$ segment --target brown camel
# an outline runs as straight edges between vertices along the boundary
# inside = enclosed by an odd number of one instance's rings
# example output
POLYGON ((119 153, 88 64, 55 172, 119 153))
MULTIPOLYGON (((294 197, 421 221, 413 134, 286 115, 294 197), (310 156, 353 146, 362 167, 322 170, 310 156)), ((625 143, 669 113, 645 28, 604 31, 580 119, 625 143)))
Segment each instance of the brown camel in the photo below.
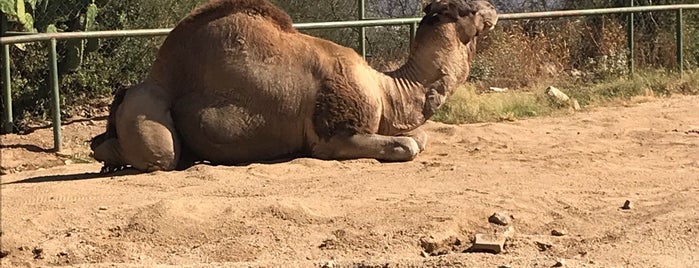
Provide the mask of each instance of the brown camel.
POLYGON ((104 163, 108 170, 129 165, 141 171, 172 170, 186 157, 226 165, 301 156, 329 159, 373 158, 384 161, 411 161, 425 147, 427 136, 417 128, 426 122, 454 90, 466 81, 475 52, 477 37, 495 27, 498 17, 493 6, 486 1, 464 0, 433 0, 424 7, 425 16, 421 20, 407 62, 396 70, 384 73, 374 70, 352 49, 296 31, 289 16, 266 0, 219 0, 210 2, 196 9, 173 29, 161 47, 147 79, 140 84, 117 92, 111 111, 107 132, 94 138, 92 144, 95 159, 104 163))

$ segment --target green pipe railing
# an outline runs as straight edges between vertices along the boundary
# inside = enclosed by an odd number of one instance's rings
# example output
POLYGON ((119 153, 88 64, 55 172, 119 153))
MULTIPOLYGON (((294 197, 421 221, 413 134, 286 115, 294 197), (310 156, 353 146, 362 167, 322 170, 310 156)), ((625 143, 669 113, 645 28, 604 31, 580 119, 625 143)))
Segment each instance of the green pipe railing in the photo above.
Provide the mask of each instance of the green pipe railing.
MULTIPOLYGON (((634 43, 635 45, 634 38, 634 13, 630 13, 627 18, 627 34, 628 50, 627 54, 629 74, 630 76, 634 75, 635 68, 634 57, 635 52, 634 51, 634 43)), ((634 0, 630 0, 630 7, 634 7, 634 0)))
POLYGON ((683 9, 678 9, 676 15, 676 44, 677 58, 678 68, 680 73, 680 77, 682 77, 684 68, 683 49, 683 9))
MULTIPOLYGON (((137 37, 166 36, 172 29, 160 29, 124 30, 84 32, 44 33, 0 37, 0 43, 3 47, 3 56, 2 63, 4 71, 3 76, 4 85, 5 121, 4 128, 7 132, 11 131, 13 124, 12 119, 11 88, 9 52, 9 45, 13 44, 35 42, 50 42, 50 59, 49 67, 51 75, 51 86, 53 93, 53 110, 54 150, 61 151, 61 144, 60 95, 58 81, 56 46, 58 40, 98 38, 137 37)), ((629 45, 629 65, 630 73, 633 74, 634 70, 633 60, 634 56, 633 49, 633 14, 638 12, 677 11, 677 56, 679 73, 683 72, 682 43, 682 10, 690 10, 699 9, 699 4, 683 4, 681 5, 670 5, 597 9, 538 12, 533 12, 499 15, 499 20, 541 19, 546 18, 554 18, 629 13, 628 39, 629 45)), ((323 29, 360 27, 360 52, 362 56, 366 56, 366 37, 364 27, 406 25, 410 25, 411 42, 415 35, 420 18, 367 19, 363 19, 365 15, 364 11, 359 11, 360 20, 352 21, 319 22, 313 23, 297 23, 293 26, 298 29, 323 29)), ((358 0, 359 7, 364 7, 364 0, 358 0)))
MULTIPOLYGON (((360 29, 358 40, 359 38, 359 53, 364 57, 362 58, 366 59, 366 27, 362 26, 358 28, 360 29)), ((366 13, 365 0, 358 0, 358 20, 365 20, 366 18, 366 13)))

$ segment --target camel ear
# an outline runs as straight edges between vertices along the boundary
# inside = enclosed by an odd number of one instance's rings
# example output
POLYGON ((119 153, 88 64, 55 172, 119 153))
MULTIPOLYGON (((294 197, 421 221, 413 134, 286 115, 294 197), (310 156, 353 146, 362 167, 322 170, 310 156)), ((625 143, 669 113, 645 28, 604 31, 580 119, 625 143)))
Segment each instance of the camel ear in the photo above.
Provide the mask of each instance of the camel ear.
POLYGON ((444 17, 452 21, 458 20, 460 16, 461 17, 476 13, 475 10, 471 10, 468 4, 465 1, 467 0, 433 0, 423 8, 423 12, 425 12, 427 16, 439 15, 440 17, 444 17))

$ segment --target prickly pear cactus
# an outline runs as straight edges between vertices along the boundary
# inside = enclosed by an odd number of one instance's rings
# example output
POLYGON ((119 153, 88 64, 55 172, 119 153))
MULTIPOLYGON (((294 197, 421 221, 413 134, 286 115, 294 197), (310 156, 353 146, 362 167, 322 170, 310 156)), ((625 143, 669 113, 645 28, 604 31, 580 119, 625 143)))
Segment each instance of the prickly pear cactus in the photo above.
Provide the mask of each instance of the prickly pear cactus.
POLYGON ((82 63, 84 51, 85 41, 78 39, 70 39, 66 40, 65 47, 65 57, 61 63, 60 69, 62 73, 72 72, 78 70, 82 63))
MULTIPOLYGON (((65 53, 65 57, 61 63, 61 72, 64 73, 70 72, 78 70, 83 61, 85 54, 99 50, 100 43, 98 38, 92 38, 85 40, 71 39, 66 41, 65 53)), ((81 24, 79 30, 84 31, 96 30, 96 17, 99 10, 94 2, 94 1, 87 6, 86 13, 82 15, 81 24)))
MULTIPOLYGON (((85 16, 84 25, 84 31, 91 31, 96 30, 96 18, 98 11, 97 5, 93 1, 87 8, 85 16)), ((88 52, 93 52, 98 50, 100 46, 100 40, 97 38, 87 39, 85 46, 85 52, 90 53, 88 52)))

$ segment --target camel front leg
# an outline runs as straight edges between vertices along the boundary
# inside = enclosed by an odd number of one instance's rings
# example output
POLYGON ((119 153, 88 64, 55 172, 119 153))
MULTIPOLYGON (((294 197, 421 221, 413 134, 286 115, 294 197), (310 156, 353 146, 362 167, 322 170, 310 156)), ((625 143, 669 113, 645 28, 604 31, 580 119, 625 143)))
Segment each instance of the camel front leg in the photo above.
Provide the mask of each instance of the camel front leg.
POLYGON ((398 136, 403 136, 413 138, 417 143, 420 150, 419 151, 421 152, 425 150, 428 139, 428 136, 426 132, 419 128, 414 130, 404 133, 398 136))
POLYGON ((316 158, 330 160, 340 160, 364 158, 372 158, 381 161, 390 161, 394 162, 409 161, 414 159, 420 151, 419 143, 411 137, 399 136, 387 136, 375 134, 357 134, 349 137, 341 136, 336 136, 324 141, 319 141, 312 149, 312 156, 316 158))

